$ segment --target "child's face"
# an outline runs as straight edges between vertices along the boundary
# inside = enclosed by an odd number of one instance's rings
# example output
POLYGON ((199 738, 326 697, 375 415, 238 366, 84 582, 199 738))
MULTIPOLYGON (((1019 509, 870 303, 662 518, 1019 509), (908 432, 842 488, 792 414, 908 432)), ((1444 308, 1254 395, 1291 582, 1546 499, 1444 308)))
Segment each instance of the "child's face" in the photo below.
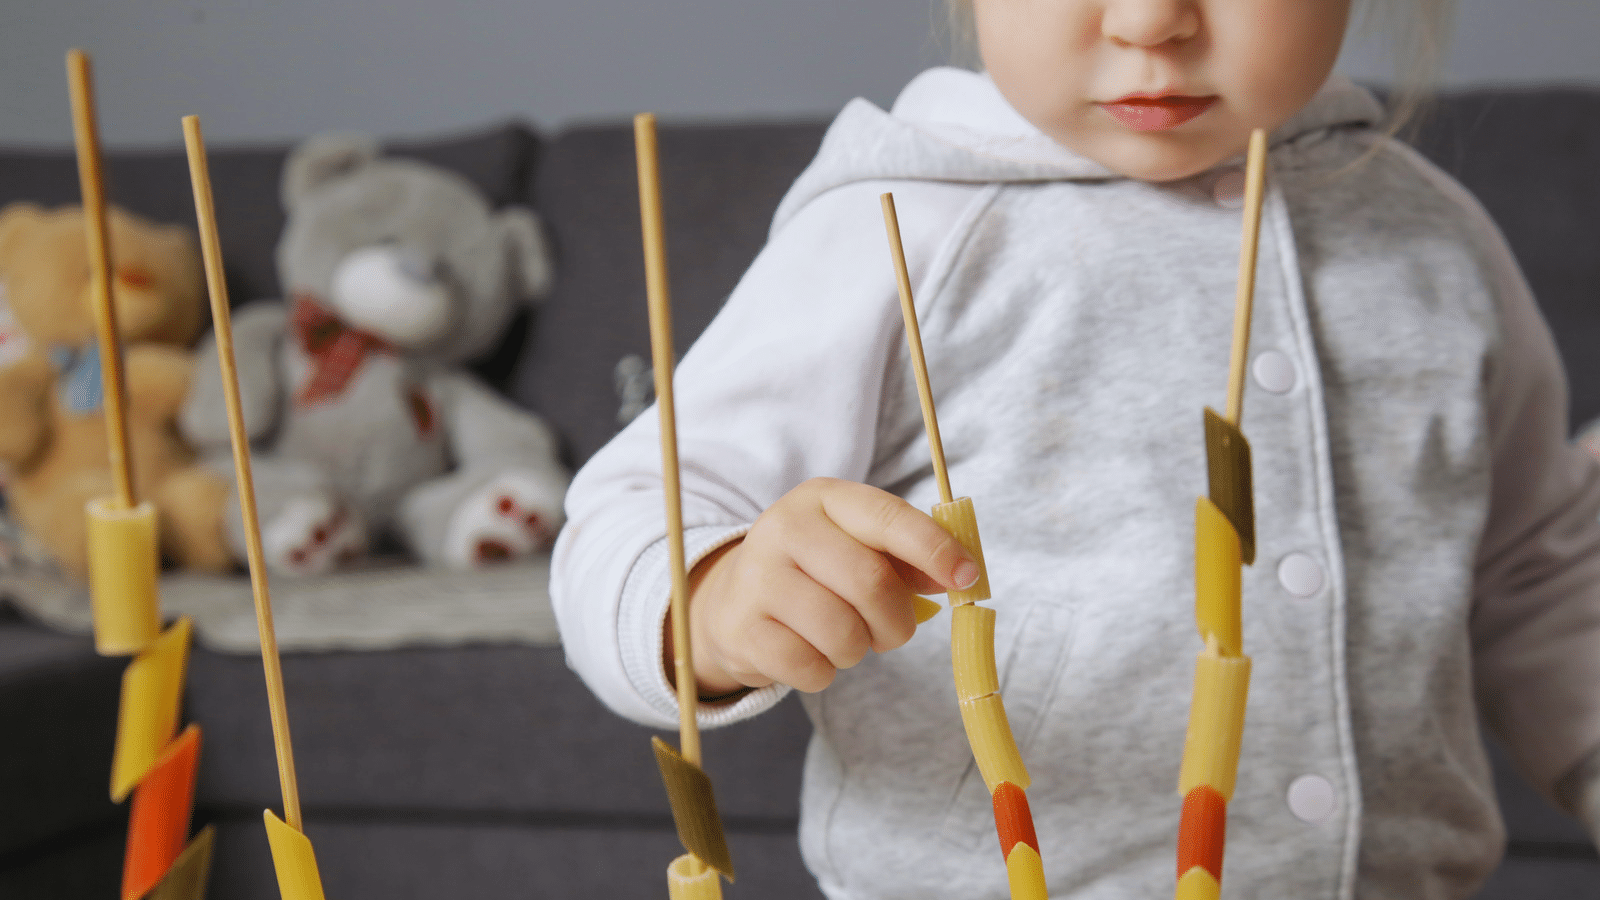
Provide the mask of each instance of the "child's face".
POLYGON ((1028 120, 1060 144, 1129 177, 1155 181, 1178 179, 1207 169, 1244 149, 1251 128, 1274 128, 1300 110, 1326 79, 1338 54, 1349 14, 1350 0, 973 0, 979 45, 986 68, 1004 96, 1028 120))

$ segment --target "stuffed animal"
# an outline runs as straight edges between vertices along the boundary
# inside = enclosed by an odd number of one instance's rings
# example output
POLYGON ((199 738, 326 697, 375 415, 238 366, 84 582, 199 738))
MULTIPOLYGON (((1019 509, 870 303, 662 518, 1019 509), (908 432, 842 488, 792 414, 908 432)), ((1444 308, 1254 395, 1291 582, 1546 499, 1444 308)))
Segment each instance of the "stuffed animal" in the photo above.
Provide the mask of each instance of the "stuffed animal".
MULTIPOLYGON (((548 547, 560 523, 568 474, 559 463, 554 435, 541 420, 503 399, 464 371, 461 364, 493 348, 518 307, 543 296, 552 278, 540 221, 529 210, 512 207, 496 213, 469 183, 451 172, 415 161, 379 156, 375 142, 363 136, 333 135, 310 139, 286 161, 281 192, 288 219, 276 253, 286 303, 254 303, 233 315, 234 337, 246 428, 256 446, 253 471, 267 565, 280 573, 317 574, 362 557, 377 540, 392 536, 424 563, 464 568, 532 553, 548 547)), ((180 422, 187 439, 221 460, 229 443, 214 345, 209 342, 180 422)), ((236 491, 223 514, 233 551, 243 559, 236 491)))
MULTIPOLYGON (((15 517, 69 573, 82 578, 87 570, 85 502, 113 494, 83 212, 78 206, 48 210, 18 202, 0 210, 0 280, 5 289, 0 318, 0 354, 0 464, 5 468, 8 502, 15 517)), ((183 566, 216 572, 233 566, 214 507, 226 496, 227 483, 194 460, 194 454, 180 440, 175 426, 194 363, 188 348, 204 323, 203 275, 195 237, 182 227, 156 224, 113 207, 107 213, 114 270, 113 296, 124 353, 124 368, 129 404, 127 420, 136 494, 158 506, 162 552, 183 566)))

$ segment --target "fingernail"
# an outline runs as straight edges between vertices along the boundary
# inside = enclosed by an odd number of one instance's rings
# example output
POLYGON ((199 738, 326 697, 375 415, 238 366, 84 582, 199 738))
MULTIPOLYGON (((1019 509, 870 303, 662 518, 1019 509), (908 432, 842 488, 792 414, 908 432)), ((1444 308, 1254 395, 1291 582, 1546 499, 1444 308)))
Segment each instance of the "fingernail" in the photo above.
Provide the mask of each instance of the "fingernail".
POLYGON ((980 572, 978 566, 970 561, 963 560, 952 570, 952 578, 958 590, 965 590, 970 588, 979 581, 980 572))

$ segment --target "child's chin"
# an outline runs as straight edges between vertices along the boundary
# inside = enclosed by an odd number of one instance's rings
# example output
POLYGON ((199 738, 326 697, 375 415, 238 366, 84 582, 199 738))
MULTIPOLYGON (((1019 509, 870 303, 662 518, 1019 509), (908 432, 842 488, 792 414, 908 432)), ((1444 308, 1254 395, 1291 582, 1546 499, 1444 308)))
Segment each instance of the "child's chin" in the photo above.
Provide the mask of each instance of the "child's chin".
POLYGON ((1182 128, 1156 132, 1140 132, 1117 125, 1103 129, 1068 147, 1125 177, 1147 182, 1167 182, 1183 179, 1206 171, 1243 150, 1233 149, 1229 143, 1195 128, 1190 131, 1191 122, 1182 128))

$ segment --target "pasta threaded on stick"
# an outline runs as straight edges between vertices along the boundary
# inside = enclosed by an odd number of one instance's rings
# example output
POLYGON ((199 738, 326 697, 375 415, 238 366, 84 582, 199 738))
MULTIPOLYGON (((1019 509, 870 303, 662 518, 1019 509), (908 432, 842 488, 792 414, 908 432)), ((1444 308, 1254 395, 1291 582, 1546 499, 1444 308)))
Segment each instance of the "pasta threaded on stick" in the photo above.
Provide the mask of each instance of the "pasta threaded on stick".
POLYGON ((969 497, 954 498, 951 490, 892 193, 880 196, 894 266, 905 329, 941 502, 932 508, 932 517, 961 543, 979 566, 979 579, 971 588, 947 593, 952 610, 951 652, 953 676, 965 731, 981 774, 993 798, 995 821, 1013 900, 1047 900, 1047 891, 1034 824, 1024 792, 1031 782, 1009 725, 999 688, 993 641, 995 610, 975 605, 992 597, 972 501, 969 497))
POLYGON ((1267 139, 1262 130, 1252 132, 1248 152, 1243 232, 1225 417, 1208 408, 1204 412, 1209 497, 1199 497, 1196 506, 1196 625, 1206 649, 1197 658, 1194 690, 1179 779, 1179 793, 1184 797, 1179 827, 1175 897, 1179 900, 1214 900, 1220 895, 1228 803, 1234 793, 1252 660, 1242 652, 1241 567, 1254 562, 1256 542, 1249 445, 1239 428, 1265 174, 1267 139))
POLYGON ((275 750, 284 805, 284 817, 280 820, 268 809, 263 816, 282 900, 325 900, 312 845, 303 832, 280 659, 276 641, 249 455, 249 442, 243 416, 233 344, 230 313, 205 148, 198 117, 190 115, 182 121, 225 400, 266 684, 275 750))
POLYGON ((718 900, 721 895, 718 873, 732 881, 735 873, 709 779, 702 769, 697 716, 698 699, 687 610, 687 576, 684 546, 672 376, 673 358, 670 297, 661 209, 655 117, 642 112, 634 120, 651 339, 659 417, 671 580, 671 606, 674 671, 679 708, 681 753, 657 738, 651 738, 682 844, 688 852, 674 860, 668 867, 669 896, 674 900, 718 900))
POLYGON ((90 501, 85 508, 90 589, 96 649, 103 655, 133 655, 123 677, 111 774, 110 797, 119 803, 131 796, 121 895, 126 900, 159 893, 173 900, 196 900, 203 892, 209 869, 212 829, 208 827, 186 848, 200 744, 200 727, 191 724, 180 736, 177 732, 191 632, 190 620, 182 617, 163 633, 160 623, 158 526, 155 506, 137 499, 127 424, 127 392, 120 335, 111 287, 112 260, 90 58, 75 48, 66 57, 96 328, 95 350, 101 361, 103 409, 114 494, 90 501))

